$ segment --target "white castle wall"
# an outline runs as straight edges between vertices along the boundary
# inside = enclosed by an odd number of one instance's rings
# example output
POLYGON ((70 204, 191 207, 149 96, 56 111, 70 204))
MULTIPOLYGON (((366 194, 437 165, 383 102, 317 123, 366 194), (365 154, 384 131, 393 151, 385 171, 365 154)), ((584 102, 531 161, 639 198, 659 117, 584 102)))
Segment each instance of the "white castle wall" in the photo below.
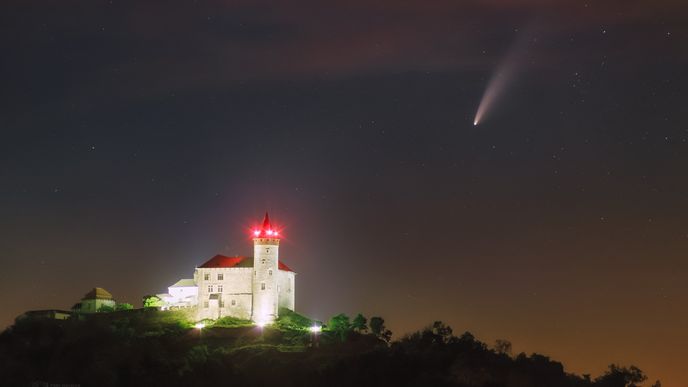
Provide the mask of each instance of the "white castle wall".
POLYGON ((251 319, 252 301, 252 284, 253 268, 197 268, 194 277, 198 286, 198 319, 214 319, 229 316, 245 319, 251 319), (217 301, 210 300, 210 294, 217 294, 217 301), (218 274, 222 274, 223 280, 218 280, 218 274), (206 280, 206 274, 210 275, 206 280))
POLYGON ((295 273, 293 272, 280 270, 278 273, 279 303, 279 307, 287 308, 291 310, 295 310, 295 273))
POLYGON ((179 304, 187 302, 191 305, 195 305, 197 301, 198 293, 198 286, 177 286, 175 287, 168 287, 168 293, 171 297, 166 301, 171 304, 179 304))
POLYGON ((273 238, 254 238, 254 272, 252 288, 253 294, 253 313, 251 319, 256 322, 270 322, 278 317, 278 263, 279 239, 273 238))

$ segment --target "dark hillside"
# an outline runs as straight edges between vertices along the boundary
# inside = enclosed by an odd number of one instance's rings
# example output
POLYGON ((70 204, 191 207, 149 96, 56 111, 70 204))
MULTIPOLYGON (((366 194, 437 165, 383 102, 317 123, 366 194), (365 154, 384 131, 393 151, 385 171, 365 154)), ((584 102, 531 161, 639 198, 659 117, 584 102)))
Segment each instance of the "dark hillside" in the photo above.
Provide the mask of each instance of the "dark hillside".
POLYGON ((192 327, 179 313, 137 310, 95 315, 79 320, 21 320, 0 335, 0 384, 8 386, 25 386, 35 382, 89 386, 260 386, 271 384, 282 386, 452 386, 475 387, 627 387, 642 382, 645 376, 636 368, 611 367, 607 374, 593 380, 565 373, 562 364, 539 354, 510 356, 504 348, 491 349, 468 333, 455 337, 450 328, 439 322, 388 345, 386 332, 368 333, 368 326, 337 328, 336 317, 328 324, 329 328, 318 334, 299 328, 299 317, 287 318, 271 327, 259 328, 237 321, 224 321, 225 326, 210 326, 200 329, 192 327))

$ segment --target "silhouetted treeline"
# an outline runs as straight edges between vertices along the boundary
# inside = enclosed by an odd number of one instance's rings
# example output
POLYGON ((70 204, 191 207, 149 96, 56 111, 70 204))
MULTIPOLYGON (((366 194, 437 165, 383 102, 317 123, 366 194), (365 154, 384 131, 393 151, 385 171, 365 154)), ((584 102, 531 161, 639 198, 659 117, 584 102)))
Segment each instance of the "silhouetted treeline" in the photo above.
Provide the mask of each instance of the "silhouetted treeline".
POLYGON ((510 356, 511 345, 503 340, 491 349, 467 332, 456 336, 449 327, 440 322, 390 343, 386 342, 391 333, 384 328, 384 320, 374 320, 376 334, 371 332, 362 315, 350 323, 339 315, 333 322, 340 328, 316 333, 274 328, 261 329, 256 327, 193 329, 170 318, 164 312, 151 311, 143 313, 118 312, 79 320, 21 320, 0 335, 0 384, 4 386, 25 386, 38 382, 87 386, 267 386, 400 386, 523 387, 626 387, 640 385, 646 378, 638 368, 611 366, 607 373, 595 379, 565 373, 562 364, 539 354, 510 356))

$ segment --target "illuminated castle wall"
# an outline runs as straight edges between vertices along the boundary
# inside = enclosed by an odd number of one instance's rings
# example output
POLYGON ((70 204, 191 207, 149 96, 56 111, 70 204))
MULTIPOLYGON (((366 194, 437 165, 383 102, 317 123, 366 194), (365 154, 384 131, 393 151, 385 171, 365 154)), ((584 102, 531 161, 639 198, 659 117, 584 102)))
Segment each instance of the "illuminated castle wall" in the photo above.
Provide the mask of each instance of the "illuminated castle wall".
POLYGON ((277 279, 279 254, 279 239, 265 235, 254 238, 254 272, 252 284, 253 308, 253 321, 272 321, 278 316, 278 301, 279 297, 278 292, 278 283, 277 279))
POLYGON ((262 227, 253 231, 254 257, 249 257, 216 255, 197 268, 193 280, 179 280, 177 284, 186 282, 193 287, 186 290, 190 297, 181 299, 177 295, 167 294, 158 295, 164 302, 164 309, 195 307, 197 311, 197 319, 215 319, 228 316, 251 320, 261 323, 267 323, 278 317, 278 308, 283 307, 294 310, 295 302, 295 272, 279 260, 279 250, 280 234, 278 230, 273 228, 266 212, 262 227))

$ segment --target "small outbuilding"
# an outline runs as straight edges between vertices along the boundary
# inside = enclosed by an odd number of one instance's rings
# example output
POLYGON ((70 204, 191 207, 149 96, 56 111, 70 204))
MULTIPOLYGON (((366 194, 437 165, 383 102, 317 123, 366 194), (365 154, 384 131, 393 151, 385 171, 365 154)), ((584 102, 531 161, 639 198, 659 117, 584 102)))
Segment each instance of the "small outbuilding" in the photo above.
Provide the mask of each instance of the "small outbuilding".
POLYGON ((66 320, 71 318, 73 314, 71 311, 59 310, 52 309, 48 310, 38 310, 28 311, 17 317, 16 320, 17 321, 25 319, 38 319, 61 320, 66 320))
POLYGON ((110 308, 114 310, 116 306, 116 302, 111 293, 104 289, 99 287, 97 287, 85 294, 80 303, 75 304, 72 308, 73 312, 86 313, 95 313, 101 311, 101 308, 110 308))

